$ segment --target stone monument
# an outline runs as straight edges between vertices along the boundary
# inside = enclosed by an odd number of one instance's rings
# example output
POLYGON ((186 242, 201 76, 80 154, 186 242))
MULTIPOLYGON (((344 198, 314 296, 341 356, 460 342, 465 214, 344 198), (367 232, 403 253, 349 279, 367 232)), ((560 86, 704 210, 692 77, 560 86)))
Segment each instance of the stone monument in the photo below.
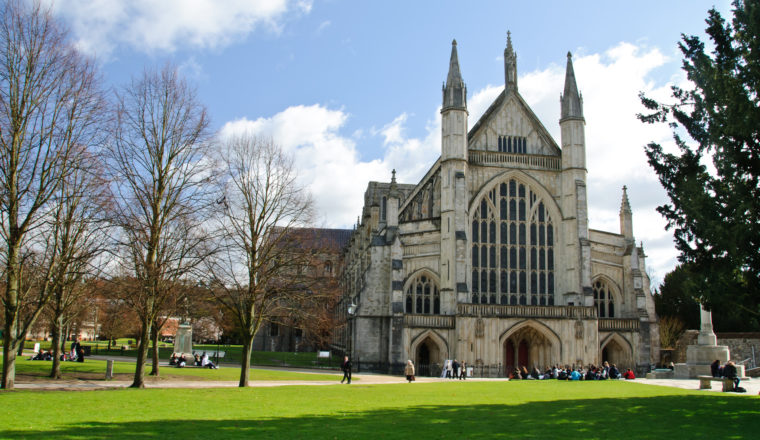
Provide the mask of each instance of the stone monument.
MULTIPOLYGON (((676 378, 696 378, 701 375, 711 375, 710 364, 718 359, 723 366, 729 359, 729 351, 728 346, 722 345, 717 345, 717 338, 713 330, 711 312, 701 306, 700 321, 700 330, 696 345, 691 345, 687 347, 687 363, 676 364, 674 374, 676 378)), ((743 366, 738 366, 737 369, 742 367, 741 376, 743 376, 743 366)))
POLYGON ((174 341, 174 352, 179 354, 180 353, 184 354, 187 362, 191 362, 193 350, 192 349, 192 327, 189 322, 186 321, 179 324, 177 330, 174 341))

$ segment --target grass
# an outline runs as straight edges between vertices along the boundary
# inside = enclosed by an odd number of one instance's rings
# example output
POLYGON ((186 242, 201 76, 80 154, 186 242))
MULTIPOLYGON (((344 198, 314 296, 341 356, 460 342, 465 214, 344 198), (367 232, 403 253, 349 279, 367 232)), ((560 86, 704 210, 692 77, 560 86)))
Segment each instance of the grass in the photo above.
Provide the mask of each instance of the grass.
MULTIPOLYGON (((237 381, 239 380, 240 368, 224 367, 215 370, 199 368, 175 368, 162 365, 160 369, 160 378, 153 378, 146 375, 146 380, 237 381)), ((70 362, 61 362, 63 380, 105 380, 106 361, 87 359, 84 363, 70 362)), ((294 380, 325 381, 335 381, 341 376, 334 374, 316 374, 273 370, 253 369, 250 374, 251 380, 283 381, 294 380)), ((25 357, 16 359, 16 382, 47 380, 52 367, 52 361, 30 361, 25 357)), ((115 380, 132 380, 136 364, 132 362, 117 362, 114 365, 115 380)), ((149 363, 146 369, 146 373, 150 372, 151 368, 149 363)))
POLYGON ((179 435, 184 439, 233 438, 353 439, 382 438, 407 439, 448 438, 459 439, 522 438, 536 439, 655 438, 756 438, 760 427, 760 398, 748 396, 734 396, 612 381, 583 383, 549 381, 531 382, 455 382, 382 385, 307 386, 237 389, 176 389, 120 390, 81 392, 13 392, 0 394, 0 438, 92 439, 113 438, 173 438, 179 435))
MULTIPOLYGON (((333 356, 329 359, 319 359, 316 352, 281 352, 253 351, 252 356, 253 365, 310 368, 326 368, 339 369, 341 358, 333 356)), ((136 357, 137 355, 135 339, 122 338, 117 340, 117 344, 112 346, 111 350, 107 349, 108 341, 85 341, 81 343, 86 346, 91 346, 91 354, 136 357), (130 346, 129 350, 121 350, 121 345, 130 346)), ((218 349, 225 352, 222 362, 231 363, 240 363, 242 356, 242 345, 235 345, 195 344, 193 349, 199 353, 205 352, 212 354, 218 349)), ((159 359, 168 360, 173 351, 173 344, 159 342, 159 359)), ((51 341, 25 341, 25 348, 29 350, 33 349, 35 343, 39 342, 42 350, 50 350, 51 341)), ((70 347, 71 341, 66 341, 66 349, 70 347)), ((152 350, 148 351, 148 356, 152 358, 152 350)))

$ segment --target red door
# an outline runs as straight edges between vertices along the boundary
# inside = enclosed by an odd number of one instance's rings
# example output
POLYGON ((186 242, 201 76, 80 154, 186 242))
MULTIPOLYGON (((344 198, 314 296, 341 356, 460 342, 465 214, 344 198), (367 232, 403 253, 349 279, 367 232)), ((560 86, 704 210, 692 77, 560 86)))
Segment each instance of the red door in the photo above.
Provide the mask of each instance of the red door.
POLYGON ((519 345, 518 352, 518 361, 519 367, 528 366, 528 345, 526 341, 521 341, 519 345))
POLYGON ((515 351, 513 342, 510 340, 508 340, 505 347, 506 355, 505 368, 507 375, 513 372, 515 365, 515 351))

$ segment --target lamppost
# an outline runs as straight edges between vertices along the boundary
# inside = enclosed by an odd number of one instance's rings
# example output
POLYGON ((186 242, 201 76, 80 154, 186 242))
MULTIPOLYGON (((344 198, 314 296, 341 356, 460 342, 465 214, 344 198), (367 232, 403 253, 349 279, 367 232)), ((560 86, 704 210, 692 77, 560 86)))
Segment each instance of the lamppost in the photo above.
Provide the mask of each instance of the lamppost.
POLYGON ((348 317, 347 316, 348 323, 348 327, 346 349, 347 353, 345 354, 352 360, 352 345, 354 334, 354 325, 353 320, 356 314, 358 306, 352 300, 351 304, 347 307, 347 311, 348 317))

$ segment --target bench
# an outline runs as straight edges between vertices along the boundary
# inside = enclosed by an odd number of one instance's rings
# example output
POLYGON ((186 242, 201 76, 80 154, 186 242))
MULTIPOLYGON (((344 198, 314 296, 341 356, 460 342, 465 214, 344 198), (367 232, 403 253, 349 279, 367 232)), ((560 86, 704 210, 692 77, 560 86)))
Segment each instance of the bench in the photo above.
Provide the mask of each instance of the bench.
MULTIPOLYGON (((722 382, 722 391, 726 392, 729 391, 733 391, 734 385, 734 379, 723 377, 702 376, 698 376, 700 383, 699 389, 708 389, 708 390, 712 388, 711 382, 715 381, 718 382, 722 382)), ((741 380, 747 380, 747 378, 738 378, 741 380)))

